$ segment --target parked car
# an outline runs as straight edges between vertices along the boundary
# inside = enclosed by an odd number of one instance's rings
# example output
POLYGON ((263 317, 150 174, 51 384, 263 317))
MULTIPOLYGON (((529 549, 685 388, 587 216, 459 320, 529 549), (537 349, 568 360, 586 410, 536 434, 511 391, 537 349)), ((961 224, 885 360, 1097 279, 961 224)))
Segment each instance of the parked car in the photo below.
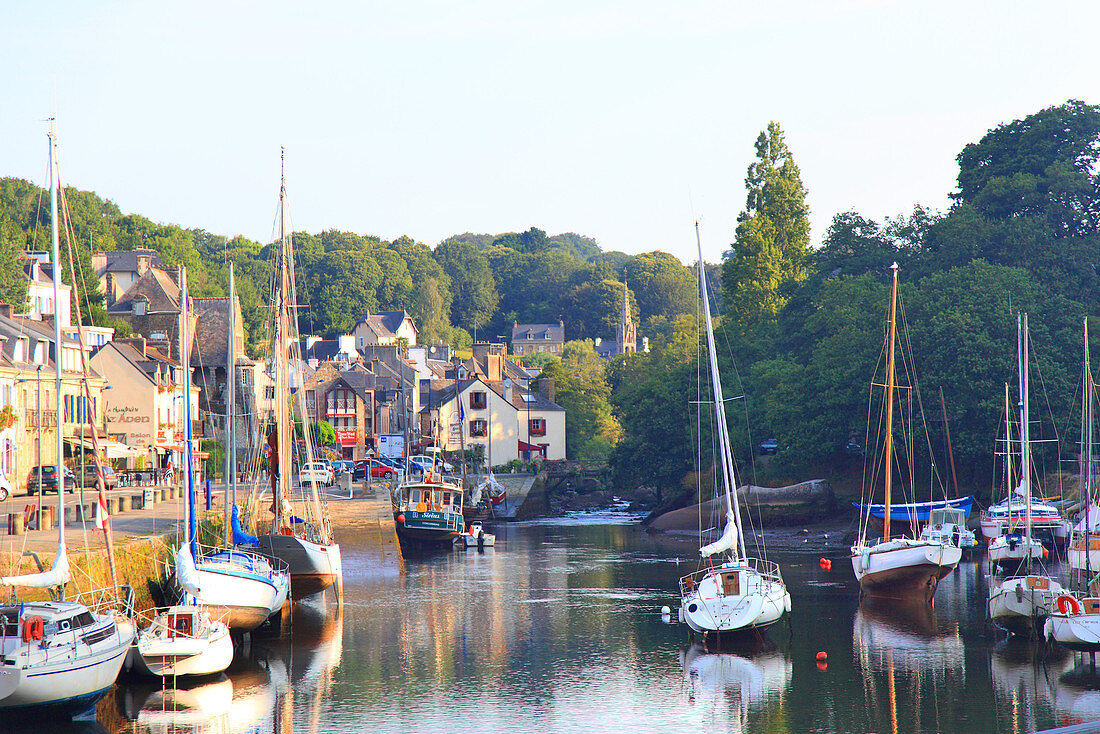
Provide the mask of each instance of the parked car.
POLYGON ((453 465, 441 458, 437 458, 431 456, 417 455, 411 456, 408 460, 410 471, 423 472, 427 470, 436 470, 441 469, 445 474, 454 471, 453 465))
POLYGON ((365 459, 356 462, 352 477, 352 481, 367 481, 367 475, 368 471, 371 479, 381 478, 388 480, 392 478, 397 472, 395 468, 376 459, 365 459))
POLYGON ((298 476, 299 482, 303 486, 313 482, 326 486, 331 486, 335 480, 335 476, 331 467, 324 461, 316 460, 314 461, 305 463, 300 467, 298 476))
POLYGON ((5 501, 12 493, 12 488, 10 483, 4 475, 0 473, 0 502, 5 501))
MULTIPOLYGON (((104 465, 102 468, 104 476, 105 489, 113 489, 117 487, 119 481, 118 476, 110 466, 104 465)), ((94 464, 84 466, 83 475, 83 487, 96 487, 96 468, 94 464)), ((81 481, 79 472, 75 472, 77 484, 81 481)))
POLYGON ((778 453, 779 445, 777 439, 773 438, 768 438, 763 440, 759 444, 759 451, 760 455, 774 455, 778 453))
POLYGON ((354 462, 347 460, 337 460, 332 462, 332 467, 335 475, 340 476, 347 473, 352 473, 354 466, 354 462))
MULTIPOLYGON (((41 477, 42 491, 50 490, 57 491, 58 483, 58 469, 56 465, 41 465, 41 477)), ((28 494, 38 493, 39 467, 35 467, 29 472, 27 483, 28 494)), ((65 479, 67 491, 72 492, 77 479, 70 469, 65 468, 65 479)))

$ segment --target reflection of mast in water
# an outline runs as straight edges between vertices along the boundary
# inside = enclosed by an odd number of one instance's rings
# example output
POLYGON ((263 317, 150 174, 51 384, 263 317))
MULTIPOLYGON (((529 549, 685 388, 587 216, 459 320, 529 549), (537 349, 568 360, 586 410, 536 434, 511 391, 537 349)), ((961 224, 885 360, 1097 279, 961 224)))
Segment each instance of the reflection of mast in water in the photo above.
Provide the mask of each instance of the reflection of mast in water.
POLYGON ((708 652, 701 644, 695 644, 681 652, 681 662, 691 704, 710 704, 715 714, 730 706, 733 721, 739 731, 747 722, 749 712, 764 712, 774 704, 779 704, 790 683, 792 664, 770 641, 751 650, 737 650, 740 654, 708 652))
POLYGON ((1039 715, 1044 713, 1051 718, 1062 710, 1063 702, 1059 700, 1062 686, 1058 684, 1058 677, 1073 665, 1072 657, 1057 648, 1048 651, 1041 658, 1031 645, 1011 639, 996 646, 990 658, 990 670, 995 698, 1005 699, 1011 718, 1008 730, 1014 733, 1035 730, 1042 721, 1039 715))
POLYGON ((334 671, 341 659, 343 638, 342 604, 337 606, 335 612, 301 603, 295 608, 293 623, 294 633, 292 641, 272 651, 270 662, 272 682, 276 697, 274 704, 274 731, 278 734, 290 734, 294 731, 296 701, 304 701, 308 708, 305 712, 299 712, 299 721, 308 720, 308 727, 298 727, 311 732, 323 731, 320 720, 323 703, 331 695, 334 671))

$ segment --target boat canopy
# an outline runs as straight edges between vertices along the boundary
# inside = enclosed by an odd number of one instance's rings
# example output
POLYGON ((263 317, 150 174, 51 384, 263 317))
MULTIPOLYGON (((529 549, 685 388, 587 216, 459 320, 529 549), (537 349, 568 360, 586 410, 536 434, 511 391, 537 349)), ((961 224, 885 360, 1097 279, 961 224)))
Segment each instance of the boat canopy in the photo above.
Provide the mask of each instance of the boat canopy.
POLYGON ((738 531, 735 517, 731 511, 727 511, 726 518, 726 527, 721 537, 714 542, 701 547, 699 552, 701 557, 706 557, 732 549, 737 545, 738 539, 738 531))
MULTIPOLYGON (((949 507, 960 510, 964 513, 964 517, 969 517, 973 500, 973 495, 941 501, 919 503, 897 504, 891 504, 891 519, 899 521, 909 521, 913 520, 924 521, 928 520, 932 510, 941 509, 949 507)), ((852 502, 854 506, 876 518, 885 518, 885 504, 869 504, 865 505, 852 502)))
POLYGON ((4 577, 0 578, 0 586, 17 586, 37 588, 50 588, 67 584, 70 579, 70 572, 65 545, 60 542, 51 569, 41 573, 4 577))

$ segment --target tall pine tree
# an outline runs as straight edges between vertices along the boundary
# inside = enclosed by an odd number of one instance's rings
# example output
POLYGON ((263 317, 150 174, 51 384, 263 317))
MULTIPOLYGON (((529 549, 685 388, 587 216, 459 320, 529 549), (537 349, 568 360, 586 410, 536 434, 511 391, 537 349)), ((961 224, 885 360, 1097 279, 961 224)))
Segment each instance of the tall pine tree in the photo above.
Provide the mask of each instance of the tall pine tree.
POLYGON ((727 253, 722 275, 726 312, 747 328, 751 329, 773 320, 786 302, 784 285, 806 278, 805 262, 809 251, 809 227, 806 191, 801 181, 799 171, 784 140, 782 130, 776 122, 770 122, 755 142, 757 158, 749 167, 745 183, 748 190, 746 208, 739 216, 732 251, 727 253))

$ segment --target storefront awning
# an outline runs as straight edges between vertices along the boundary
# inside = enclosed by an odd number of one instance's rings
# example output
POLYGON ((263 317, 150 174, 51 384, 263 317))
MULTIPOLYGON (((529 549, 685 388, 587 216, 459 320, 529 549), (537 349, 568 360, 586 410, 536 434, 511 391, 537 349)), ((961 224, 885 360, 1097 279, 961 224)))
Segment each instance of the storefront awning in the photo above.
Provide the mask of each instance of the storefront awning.
MULTIPOLYGON (((145 452, 114 440, 105 438, 98 440, 98 446, 101 451, 105 452, 107 459, 128 458, 137 457, 145 452)), ((76 447, 82 446, 85 450, 94 450, 95 447, 91 438, 86 437, 82 438, 78 437, 66 437, 65 440, 69 445, 76 447)))
POLYGON ((548 444, 542 444, 540 445, 528 443, 522 440, 518 440, 518 450, 522 452, 529 451, 538 452, 545 456, 548 444))

